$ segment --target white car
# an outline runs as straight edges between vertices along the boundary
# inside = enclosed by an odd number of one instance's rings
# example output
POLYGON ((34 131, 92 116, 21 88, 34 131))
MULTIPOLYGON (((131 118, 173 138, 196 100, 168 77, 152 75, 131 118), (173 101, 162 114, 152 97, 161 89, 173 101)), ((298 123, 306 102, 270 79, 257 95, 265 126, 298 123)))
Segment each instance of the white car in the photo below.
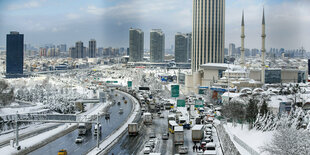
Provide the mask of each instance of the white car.
POLYGON ((180 154, 184 154, 188 153, 188 148, 183 146, 181 147, 179 147, 179 152, 180 154))
POLYGON ((151 153, 151 147, 149 146, 145 146, 143 150, 144 155, 145 154, 147 154, 151 153))
POLYGON ((83 142, 83 138, 84 137, 78 136, 75 141, 77 143, 82 143, 83 142))
POLYGON ((205 147, 206 151, 204 151, 204 155, 217 155, 216 149, 216 145, 213 143, 207 143, 205 147))

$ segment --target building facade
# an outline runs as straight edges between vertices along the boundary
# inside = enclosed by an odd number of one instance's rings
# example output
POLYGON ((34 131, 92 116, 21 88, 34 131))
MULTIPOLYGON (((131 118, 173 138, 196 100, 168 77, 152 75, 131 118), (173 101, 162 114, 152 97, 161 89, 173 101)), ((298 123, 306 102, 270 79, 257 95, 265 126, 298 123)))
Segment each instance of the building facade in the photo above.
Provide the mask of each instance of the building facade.
POLYGON ((96 40, 92 39, 89 41, 89 55, 87 55, 91 58, 95 58, 96 56, 96 40))
POLYGON ((190 59, 189 55, 190 53, 190 49, 192 48, 189 48, 190 44, 188 43, 192 40, 190 40, 190 36, 187 34, 177 33, 175 36, 175 62, 182 62, 186 63, 190 59))
POLYGON ((136 62, 143 61, 144 51, 144 33, 141 29, 137 29, 131 28, 129 30, 129 61, 132 62, 136 62))
POLYGON ((23 73, 24 52, 24 36, 23 34, 19 34, 19 32, 18 32, 12 31, 14 32, 10 32, 10 34, 7 34, 6 47, 6 74, 14 75, 14 74, 18 75, 16 74, 22 75, 23 73))
POLYGON ((83 44, 83 42, 79 41, 75 43, 77 44, 76 45, 75 49, 77 54, 77 58, 85 58, 85 53, 87 52, 84 52, 85 47, 84 49, 83 44))
POLYGON ((193 19, 192 42, 192 50, 193 50, 191 59, 192 61, 192 71, 195 72, 199 70, 200 65, 208 63, 224 63, 224 48, 225 42, 224 44, 225 36, 225 0, 193 0, 193 19))
POLYGON ((150 33, 150 61, 153 62, 162 62, 164 61, 165 53, 165 34, 161 31, 163 30, 157 29, 152 29, 150 33))

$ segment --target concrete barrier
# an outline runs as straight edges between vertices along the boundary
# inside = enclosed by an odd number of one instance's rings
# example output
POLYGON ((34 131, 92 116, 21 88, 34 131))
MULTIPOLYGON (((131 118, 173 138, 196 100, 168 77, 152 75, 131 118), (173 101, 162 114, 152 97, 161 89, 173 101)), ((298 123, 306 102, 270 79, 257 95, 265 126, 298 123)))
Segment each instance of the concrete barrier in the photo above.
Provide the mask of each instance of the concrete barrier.
MULTIPOLYGON (((92 154, 90 155, 97 154, 95 155, 107 154, 107 153, 119 140, 126 132, 127 130, 127 125, 125 129, 124 126, 125 124, 133 122, 128 120, 135 114, 134 112, 138 110, 140 110, 139 109, 135 109, 136 106, 138 106, 138 108, 140 108, 139 101, 134 97, 126 92, 118 91, 119 93, 123 93, 125 95, 130 98, 133 104, 133 109, 132 107, 131 115, 123 122, 125 122, 124 125, 119 127, 115 130, 108 136, 103 140, 99 143, 103 143, 109 140, 109 138, 117 132, 120 132, 121 128, 124 128, 119 135, 109 142, 104 148, 100 148, 100 150, 95 150, 98 148, 94 147, 88 151, 88 154, 92 154)), ((132 120, 135 120, 137 115, 137 113, 136 112, 135 118, 132 120)))
POLYGON ((16 155, 22 155, 27 154, 35 150, 40 148, 49 143, 67 134, 71 132, 77 128, 77 124, 74 125, 67 129, 53 136, 46 139, 40 143, 37 144, 22 150, 15 154, 16 155))

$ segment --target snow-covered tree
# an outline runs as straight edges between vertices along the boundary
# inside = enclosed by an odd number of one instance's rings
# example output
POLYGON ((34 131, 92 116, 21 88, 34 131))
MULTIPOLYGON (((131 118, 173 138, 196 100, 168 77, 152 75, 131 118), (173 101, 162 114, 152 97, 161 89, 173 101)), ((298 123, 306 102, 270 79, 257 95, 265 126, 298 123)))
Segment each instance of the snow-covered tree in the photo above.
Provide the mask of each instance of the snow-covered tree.
POLYGON ((265 152, 272 155, 309 155, 310 153, 310 132, 303 130, 298 130, 295 128, 291 128, 286 127, 279 129, 273 136, 272 142, 268 144, 261 148, 261 152, 265 152))

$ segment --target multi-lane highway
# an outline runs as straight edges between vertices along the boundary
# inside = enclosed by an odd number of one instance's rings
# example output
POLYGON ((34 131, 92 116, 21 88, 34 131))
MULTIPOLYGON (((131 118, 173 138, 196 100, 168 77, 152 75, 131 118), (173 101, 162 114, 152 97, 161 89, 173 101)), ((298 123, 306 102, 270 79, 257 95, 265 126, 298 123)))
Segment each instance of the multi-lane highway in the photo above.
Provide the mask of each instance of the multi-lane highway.
MULTIPOLYGON (((31 153, 29 154, 34 155, 55 155, 61 149, 66 149, 68 153, 68 154, 72 154, 76 155, 83 154, 87 153, 88 150, 95 146, 96 146, 97 140, 96 136, 93 135, 93 133, 94 125, 92 128, 92 133, 88 132, 84 137, 83 135, 84 141, 80 144, 76 144, 75 141, 78 135, 78 131, 76 130, 46 145, 31 153)), ((98 120, 101 122, 102 126, 102 135, 99 140, 105 139, 104 138, 111 134, 114 130, 121 126, 130 114, 131 111, 133 107, 131 100, 126 97, 124 98, 128 101, 126 105, 122 99, 123 95, 119 94, 118 95, 115 99, 115 100, 119 101, 120 99, 121 103, 120 105, 116 104, 110 107, 109 112, 111 113, 110 116, 110 120, 106 121, 104 117, 102 117, 98 120), (123 110, 123 114, 119 114, 119 109, 122 108, 123 110)))

